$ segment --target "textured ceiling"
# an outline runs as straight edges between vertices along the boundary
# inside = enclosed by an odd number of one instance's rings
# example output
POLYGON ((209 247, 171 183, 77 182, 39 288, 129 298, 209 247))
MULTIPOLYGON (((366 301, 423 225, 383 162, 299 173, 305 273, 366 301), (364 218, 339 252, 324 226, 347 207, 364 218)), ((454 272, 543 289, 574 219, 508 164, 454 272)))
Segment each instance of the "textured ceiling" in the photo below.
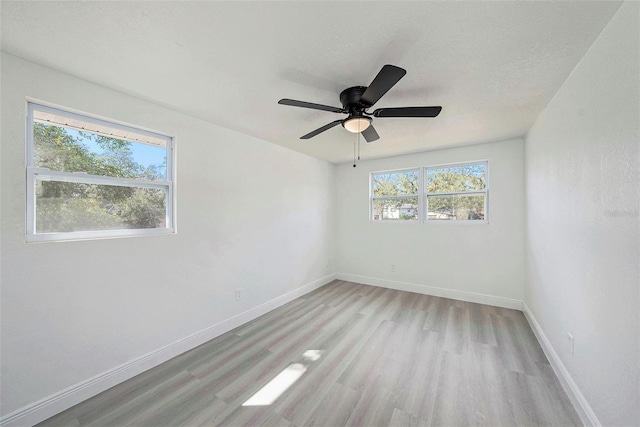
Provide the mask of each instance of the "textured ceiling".
POLYGON ((352 159, 354 136, 338 126, 308 141, 298 137, 343 116, 333 113, 277 105, 279 98, 290 98, 340 107, 338 94, 348 86, 368 85, 385 63, 405 68, 408 74, 376 104, 375 108, 420 105, 443 105, 441 116, 433 119, 373 119, 381 140, 360 147, 364 159, 523 136, 619 7, 621 2, 602 1, 414 2, 185 2, 2 2, 2 50, 235 130, 335 163, 352 159))

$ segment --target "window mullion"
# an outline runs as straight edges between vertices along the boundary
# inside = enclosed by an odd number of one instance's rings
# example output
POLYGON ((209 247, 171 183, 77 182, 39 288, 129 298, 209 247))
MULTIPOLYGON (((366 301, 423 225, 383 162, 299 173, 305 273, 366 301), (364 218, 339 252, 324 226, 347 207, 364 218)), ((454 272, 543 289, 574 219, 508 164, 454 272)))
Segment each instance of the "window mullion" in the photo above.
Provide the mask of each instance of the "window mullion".
POLYGON ((422 206, 422 211, 423 217, 422 222, 428 222, 428 214, 429 210, 428 205, 429 202, 427 193, 428 189, 427 184, 426 186, 427 172, 428 168, 425 167, 421 168, 422 174, 422 183, 423 187, 422 192, 423 201, 422 206))
POLYGON ((412 199, 419 198, 419 194, 415 194, 413 195, 393 196, 375 196, 374 195, 373 200, 388 200, 407 199, 412 199))
POLYGON ((486 194, 486 190, 482 191, 470 191, 452 192, 430 193, 426 193, 427 197, 433 196, 437 196, 468 195, 481 195, 486 194))
POLYGON ((165 188, 170 185, 170 181, 157 181, 142 179, 104 176, 95 175, 79 172, 72 172, 54 171, 42 168, 28 167, 29 174, 40 177, 49 178, 55 181, 90 184, 119 186, 128 187, 161 188, 165 188))
POLYGON ((418 180, 418 222, 424 222, 424 190, 424 168, 420 168, 418 172, 419 173, 418 180))

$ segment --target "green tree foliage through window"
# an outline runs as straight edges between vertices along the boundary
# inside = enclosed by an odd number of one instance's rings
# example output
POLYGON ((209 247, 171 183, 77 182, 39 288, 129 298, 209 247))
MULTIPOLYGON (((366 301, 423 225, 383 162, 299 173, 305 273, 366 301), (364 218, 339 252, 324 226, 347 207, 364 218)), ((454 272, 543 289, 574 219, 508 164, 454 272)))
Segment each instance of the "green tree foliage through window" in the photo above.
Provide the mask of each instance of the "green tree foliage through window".
POLYGON ((483 191, 486 187, 486 164, 472 164, 470 165, 465 165, 449 167, 433 168, 427 168, 427 193, 446 193, 476 191, 483 191))
POLYGON ((428 220, 483 220, 485 216, 486 163, 480 163, 447 167, 426 168, 427 203, 428 209, 427 216, 428 220))
POLYGON ((413 220, 418 219, 419 170, 409 170, 407 171, 397 171, 393 172, 372 174, 373 212, 373 220, 413 220))
MULTIPOLYGON (((104 185, 60 181, 51 179, 36 179, 36 233, 95 230, 155 228, 162 225, 165 220, 167 193, 161 189, 138 186, 104 185)), ((135 161, 130 141, 69 129, 63 127, 36 122, 33 126, 34 166, 62 172, 78 172, 100 176, 152 180, 164 180, 166 176, 166 156, 163 163, 143 166, 135 161)))

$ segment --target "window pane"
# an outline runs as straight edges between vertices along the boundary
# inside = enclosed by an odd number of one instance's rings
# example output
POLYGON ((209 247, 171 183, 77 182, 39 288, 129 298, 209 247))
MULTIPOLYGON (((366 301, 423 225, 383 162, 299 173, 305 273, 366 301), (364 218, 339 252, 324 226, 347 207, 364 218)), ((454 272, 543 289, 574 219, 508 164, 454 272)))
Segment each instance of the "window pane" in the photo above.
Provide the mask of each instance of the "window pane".
POLYGON ((463 165, 450 167, 436 168, 427 168, 427 193, 442 193, 472 191, 484 190, 486 187, 486 164, 481 164, 463 165))
POLYGON ((411 170, 409 171, 405 171, 374 174, 372 175, 373 197, 396 196, 417 195, 419 186, 419 170, 411 170))
POLYGON ((56 171, 73 172, 84 172, 94 175, 130 178, 142 178, 152 180, 167 180, 166 153, 166 148, 122 139, 112 138, 89 132, 34 121, 33 127, 34 135, 34 165, 56 171))
POLYGON ((405 199, 375 199, 373 202, 373 207, 372 220, 418 220, 418 198, 407 198, 405 199))
POLYGON ((446 196, 427 196, 428 207, 427 220, 484 220, 485 204, 485 195, 448 195, 446 196))
POLYGON ((131 229, 166 228, 166 205, 167 193, 166 189, 116 186, 52 181, 36 178, 36 233, 131 229))

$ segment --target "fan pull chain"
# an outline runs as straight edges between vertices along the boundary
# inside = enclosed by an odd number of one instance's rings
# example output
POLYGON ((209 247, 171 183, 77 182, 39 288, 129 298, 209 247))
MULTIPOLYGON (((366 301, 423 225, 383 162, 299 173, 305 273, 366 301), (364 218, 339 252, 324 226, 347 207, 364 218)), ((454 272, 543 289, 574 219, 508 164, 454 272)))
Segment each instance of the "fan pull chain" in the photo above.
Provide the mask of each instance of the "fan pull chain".
POLYGON ((356 165, 356 148, 357 134, 354 134, 354 153, 353 151, 354 157, 354 161, 353 166, 355 169, 356 165))

